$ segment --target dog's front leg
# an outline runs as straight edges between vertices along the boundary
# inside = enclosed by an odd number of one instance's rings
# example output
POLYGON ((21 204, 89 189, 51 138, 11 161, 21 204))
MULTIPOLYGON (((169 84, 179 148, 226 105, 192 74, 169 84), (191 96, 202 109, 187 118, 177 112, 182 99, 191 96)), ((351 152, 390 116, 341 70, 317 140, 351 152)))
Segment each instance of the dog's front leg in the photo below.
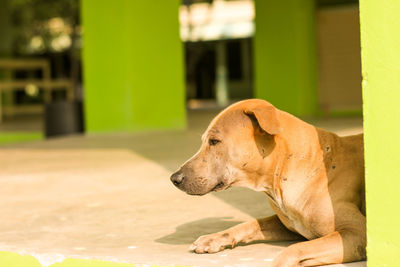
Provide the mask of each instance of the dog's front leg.
POLYGON ((251 221, 240 224, 223 231, 213 234, 205 235, 200 237, 191 245, 190 250, 199 253, 216 253, 228 247, 233 247, 239 243, 247 243, 260 240, 271 241, 296 240, 303 239, 301 236, 288 230, 281 222, 276 215, 269 217, 251 221))
POLYGON ((337 231, 323 237, 304 242, 297 243, 286 248, 275 258, 271 266, 272 267, 279 267, 284 266, 288 267, 307 266, 315 266, 364 260, 365 258, 365 241, 359 233, 344 230, 339 232, 337 231))
POLYGON ((365 218, 356 207, 352 205, 343 207, 336 213, 337 217, 336 222, 337 230, 325 236, 308 241, 294 244, 284 249, 273 261, 271 267, 279 267, 283 266, 287 267, 302 266, 318 266, 322 265, 356 261, 365 260, 366 256, 366 233, 365 218))

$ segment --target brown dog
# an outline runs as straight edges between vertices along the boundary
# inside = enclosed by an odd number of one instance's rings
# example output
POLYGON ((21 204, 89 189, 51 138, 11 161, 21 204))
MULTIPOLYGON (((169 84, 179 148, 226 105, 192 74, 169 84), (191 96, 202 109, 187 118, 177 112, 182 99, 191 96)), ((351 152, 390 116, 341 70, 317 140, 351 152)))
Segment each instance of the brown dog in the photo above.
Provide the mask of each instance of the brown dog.
POLYGON ((214 253, 239 243, 247 243, 258 240, 274 241, 307 239, 307 241, 296 243, 283 250, 274 260, 272 266, 311 266, 365 260, 366 228, 364 190, 364 178, 363 135, 340 137, 335 134, 312 126, 262 100, 253 99, 239 102, 222 111, 211 123, 202 137, 202 145, 199 151, 171 176, 172 182, 180 189, 192 195, 203 195, 209 192, 222 190, 234 186, 241 186, 265 192, 276 215, 266 218, 243 223, 218 233, 202 236, 195 241, 190 249, 197 253, 214 253))

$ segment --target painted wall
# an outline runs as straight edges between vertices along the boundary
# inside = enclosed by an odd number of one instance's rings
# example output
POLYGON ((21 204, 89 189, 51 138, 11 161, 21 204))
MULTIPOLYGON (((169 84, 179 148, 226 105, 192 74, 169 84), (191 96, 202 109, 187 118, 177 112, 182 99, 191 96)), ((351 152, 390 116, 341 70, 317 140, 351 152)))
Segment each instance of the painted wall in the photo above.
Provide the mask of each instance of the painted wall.
POLYGON ((316 14, 318 57, 318 107, 327 115, 333 115, 357 113, 362 117, 361 61, 360 40, 359 8, 358 4, 348 4, 319 7, 316 14))
POLYGON ((184 128, 186 123, 185 114, 185 101, 183 59, 183 50, 179 35, 178 8, 181 1, 177 0, 161 1, 124 0, 106 1, 81 0, 84 44, 83 53, 85 96, 85 110, 86 128, 88 132, 119 131, 153 129, 184 128))
POLYGON ((400 261, 400 159, 399 155, 400 147, 400 42, 400 1, 396 0, 378 1, 360 0, 361 43, 362 49, 362 62, 365 146, 366 184, 367 222, 367 248, 368 266, 398 266, 400 261))
POLYGON ((255 97, 266 99, 279 108, 296 115, 306 115, 315 114, 317 110, 317 79, 316 72, 317 66, 316 61, 315 20, 315 0, 295 0, 275 1, 255 0, 256 16, 255 20, 256 28, 254 47, 255 97))

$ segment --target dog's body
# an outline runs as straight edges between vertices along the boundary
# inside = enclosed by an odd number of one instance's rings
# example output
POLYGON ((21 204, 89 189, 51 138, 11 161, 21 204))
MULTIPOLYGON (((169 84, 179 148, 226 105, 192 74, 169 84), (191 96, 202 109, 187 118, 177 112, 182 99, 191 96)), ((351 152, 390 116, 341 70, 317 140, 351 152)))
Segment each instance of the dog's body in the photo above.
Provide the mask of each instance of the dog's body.
POLYGON ((204 236, 195 241, 190 249, 198 253, 214 253, 239 243, 247 243, 258 240, 274 241, 308 239, 287 247, 273 262, 272 266, 308 266, 355 261, 365 259, 366 232, 365 225, 364 177, 363 135, 342 137, 310 125, 287 113, 277 109, 267 102, 262 100, 253 99, 239 102, 227 108, 214 119, 202 137, 203 144, 197 154, 187 161, 171 178, 176 186, 189 194, 200 195, 225 189, 231 186, 241 186, 265 192, 276 215, 268 218, 247 222, 218 233, 204 236))

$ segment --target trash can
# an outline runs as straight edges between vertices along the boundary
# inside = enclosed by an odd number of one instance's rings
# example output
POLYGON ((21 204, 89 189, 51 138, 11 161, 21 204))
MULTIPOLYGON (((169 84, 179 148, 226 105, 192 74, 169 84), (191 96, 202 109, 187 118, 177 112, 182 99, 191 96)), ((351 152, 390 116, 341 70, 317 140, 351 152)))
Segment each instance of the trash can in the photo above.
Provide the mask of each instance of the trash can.
POLYGON ((82 102, 76 101, 58 101, 54 102, 48 103, 45 106, 44 126, 45 136, 46 138, 67 135, 81 133, 83 133, 84 129, 83 124, 83 111, 82 102))

